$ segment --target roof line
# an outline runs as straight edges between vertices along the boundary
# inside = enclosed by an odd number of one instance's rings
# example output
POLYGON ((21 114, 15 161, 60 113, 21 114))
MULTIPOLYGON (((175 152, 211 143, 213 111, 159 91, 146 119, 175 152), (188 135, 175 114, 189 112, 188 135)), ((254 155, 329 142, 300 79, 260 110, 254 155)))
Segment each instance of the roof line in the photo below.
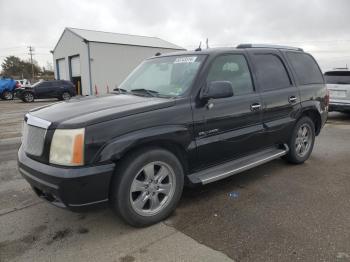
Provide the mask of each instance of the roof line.
POLYGON ((99 41, 88 41, 91 43, 100 43, 104 44, 119 45, 134 46, 143 47, 159 49, 178 50, 176 51, 188 51, 184 48, 180 48, 182 47, 176 48, 162 47, 152 46, 140 45, 132 44, 118 43, 114 43, 99 41))
POLYGON ((65 28, 61 34, 58 41, 57 42, 54 48, 53 47, 53 52, 54 52, 59 43, 63 36, 66 31, 67 30, 76 36, 84 40, 84 38, 73 31, 68 27, 65 27, 65 28))
MULTIPOLYGON (((67 27, 67 29, 71 29, 82 30, 87 31, 98 32, 112 34, 126 35, 131 36, 136 36, 150 38, 155 38, 159 39, 163 41, 166 41, 162 39, 161 38, 152 36, 138 35, 134 34, 120 33, 111 32, 107 31, 95 30, 89 29, 77 28, 71 27, 67 27)), ((73 30, 69 30, 71 31, 73 30)))
POLYGON ((128 34, 122 33, 118 33, 102 31, 86 29, 75 28, 71 27, 65 27, 60 37, 53 50, 54 52, 63 36, 66 31, 66 30, 70 32, 81 39, 90 42, 100 43, 113 44, 123 45, 127 45, 129 44, 117 43, 99 41, 95 41, 87 39, 86 39, 81 35, 73 30, 81 30, 88 31, 105 33, 117 35, 123 35, 139 37, 158 39, 164 42, 177 47, 179 48, 163 47, 155 46, 151 46, 135 45, 137 44, 131 45, 130 43, 130 46, 138 46, 145 47, 160 48, 174 50, 186 50, 186 49, 180 46, 171 43, 158 37, 147 36, 139 35, 128 34))
POLYGON ((75 35, 84 40, 84 38, 80 35, 72 30, 70 29, 74 29, 76 28, 72 28, 66 27, 65 30, 68 30, 75 35))
POLYGON ((58 41, 57 42, 54 48, 53 47, 53 52, 54 52, 56 48, 58 45, 58 44, 63 36, 64 33, 66 29, 66 27, 61 34, 58 41))

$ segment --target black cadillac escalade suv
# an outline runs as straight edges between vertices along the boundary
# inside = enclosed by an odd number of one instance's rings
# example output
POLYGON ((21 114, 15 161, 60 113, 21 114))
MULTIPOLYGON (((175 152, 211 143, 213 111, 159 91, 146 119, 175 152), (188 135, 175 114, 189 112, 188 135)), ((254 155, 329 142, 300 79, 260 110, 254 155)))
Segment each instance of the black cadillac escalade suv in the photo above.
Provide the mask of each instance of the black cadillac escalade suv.
POLYGON ((314 58, 299 48, 244 44, 234 48, 210 49, 159 55, 146 60, 137 67, 118 88, 116 94, 103 97, 80 98, 32 110, 25 117, 23 141, 18 153, 18 163, 20 172, 39 196, 58 206, 73 210, 108 201, 112 208, 128 223, 135 226, 146 226, 166 218, 175 208, 180 198, 184 184, 205 184, 219 180, 280 157, 296 164, 302 163, 308 159, 313 149, 315 138, 320 132, 326 120, 329 100, 323 76, 314 58))

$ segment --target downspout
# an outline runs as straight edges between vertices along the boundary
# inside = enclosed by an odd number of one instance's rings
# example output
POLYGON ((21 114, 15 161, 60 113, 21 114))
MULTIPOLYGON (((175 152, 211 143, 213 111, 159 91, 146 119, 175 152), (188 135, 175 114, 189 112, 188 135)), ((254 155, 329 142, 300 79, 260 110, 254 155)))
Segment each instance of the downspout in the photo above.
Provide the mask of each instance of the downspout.
POLYGON ((89 41, 85 39, 83 41, 87 44, 88 58, 88 63, 89 75, 89 79, 90 95, 94 94, 93 93, 92 84, 91 67, 91 63, 90 52, 90 48, 89 41))

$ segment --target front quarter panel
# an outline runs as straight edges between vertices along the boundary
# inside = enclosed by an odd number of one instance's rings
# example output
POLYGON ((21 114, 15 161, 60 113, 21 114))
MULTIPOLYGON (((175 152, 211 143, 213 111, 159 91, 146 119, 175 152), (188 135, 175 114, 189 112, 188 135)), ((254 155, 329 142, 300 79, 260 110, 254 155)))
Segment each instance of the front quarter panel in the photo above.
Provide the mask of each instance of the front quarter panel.
POLYGON ((184 150, 189 151, 195 146, 191 144, 191 135, 189 131, 185 126, 173 125, 166 126, 153 127, 129 133, 116 138, 111 141, 105 146, 100 150, 93 162, 105 162, 110 160, 114 161, 119 159, 129 150, 143 144, 152 145, 152 143, 157 144, 162 142, 169 143, 173 143, 181 146, 184 150))
POLYGON ((188 98, 177 100, 174 106, 123 117, 89 126, 86 129, 86 150, 85 156, 87 164, 97 164, 115 160, 121 157, 125 152, 134 147, 146 143, 152 145, 161 142, 168 142, 175 143, 180 146, 191 155, 195 156, 195 146, 193 140, 193 125, 191 108, 188 98))

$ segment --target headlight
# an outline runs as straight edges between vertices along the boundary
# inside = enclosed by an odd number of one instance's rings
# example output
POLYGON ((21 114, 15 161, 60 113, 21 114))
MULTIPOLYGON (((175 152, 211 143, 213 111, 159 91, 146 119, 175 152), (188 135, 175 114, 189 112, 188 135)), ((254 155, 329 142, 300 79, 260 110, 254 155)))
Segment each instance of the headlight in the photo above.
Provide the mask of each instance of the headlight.
POLYGON ((57 129, 55 130, 51 144, 49 162, 55 164, 69 166, 79 166, 84 164, 84 139, 85 129, 83 128, 81 129, 57 129))

